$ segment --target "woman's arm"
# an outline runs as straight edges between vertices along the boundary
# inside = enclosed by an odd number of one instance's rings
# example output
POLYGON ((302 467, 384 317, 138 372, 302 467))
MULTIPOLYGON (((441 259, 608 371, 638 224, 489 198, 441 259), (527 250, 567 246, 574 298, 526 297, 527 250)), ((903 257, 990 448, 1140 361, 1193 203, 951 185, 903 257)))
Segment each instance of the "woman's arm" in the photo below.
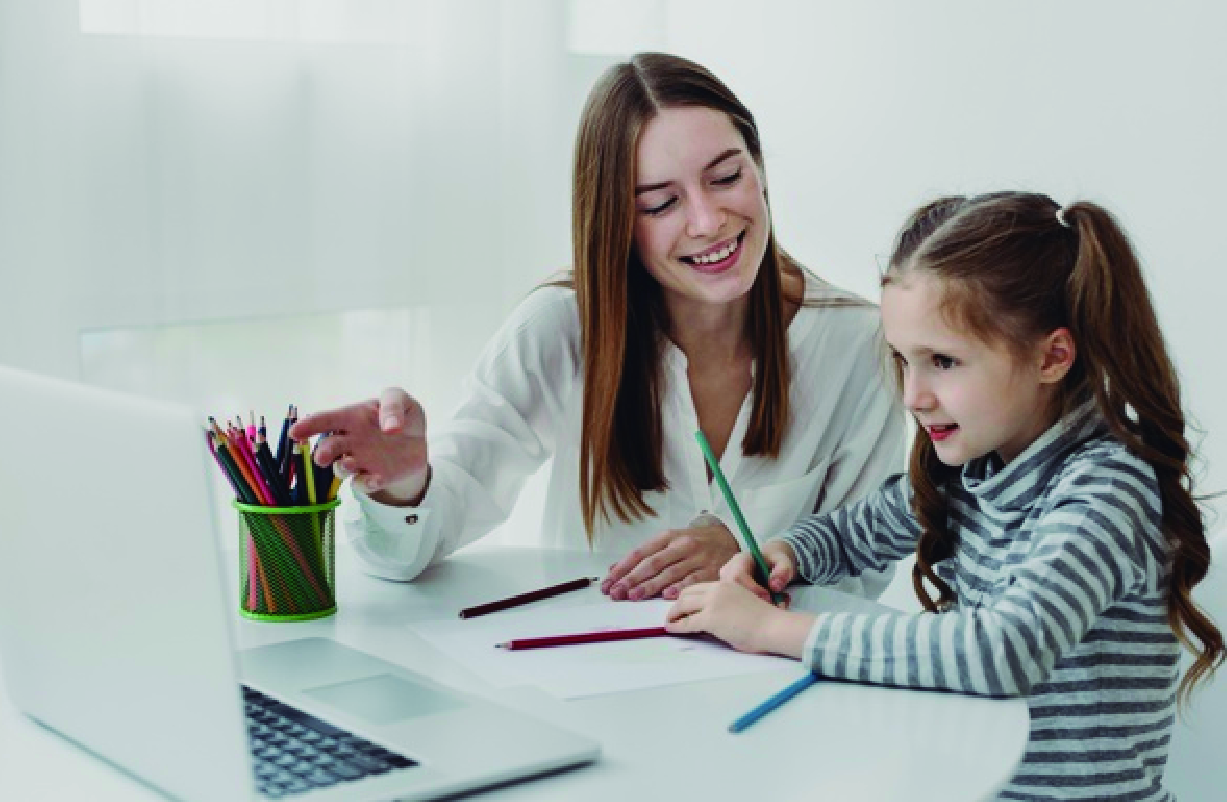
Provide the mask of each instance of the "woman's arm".
POLYGON ((489 343, 465 384, 464 399, 454 416, 437 428, 430 438, 430 481, 418 506, 409 507, 386 504, 355 486, 357 509, 347 519, 347 530, 353 546, 372 574, 401 581, 412 580, 430 564, 482 536, 507 518, 525 481, 554 451, 555 426, 563 417, 563 404, 573 382, 578 380, 578 320, 572 291, 548 286, 534 291, 513 313, 489 343))

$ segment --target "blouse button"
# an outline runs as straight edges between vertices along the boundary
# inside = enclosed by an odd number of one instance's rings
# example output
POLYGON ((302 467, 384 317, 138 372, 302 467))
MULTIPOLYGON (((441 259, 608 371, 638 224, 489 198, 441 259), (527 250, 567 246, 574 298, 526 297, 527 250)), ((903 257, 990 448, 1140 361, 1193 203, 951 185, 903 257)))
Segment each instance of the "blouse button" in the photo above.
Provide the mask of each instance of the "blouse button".
POLYGON ((413 525, 418 522, 418 514, 409 514, 405 519, 406 524, 413 525))

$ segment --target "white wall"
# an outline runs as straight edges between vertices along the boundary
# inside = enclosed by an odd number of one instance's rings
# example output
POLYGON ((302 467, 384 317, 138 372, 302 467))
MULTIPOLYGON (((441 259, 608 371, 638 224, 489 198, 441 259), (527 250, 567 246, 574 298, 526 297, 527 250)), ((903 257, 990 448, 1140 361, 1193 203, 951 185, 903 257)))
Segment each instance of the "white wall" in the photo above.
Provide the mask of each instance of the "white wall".
POLYGON ((782 243, 820 273, 866 294, 876 295, 877 255, 887 255, 892 236, 910 208, 937 194, 1018 188, 1047 192, 1062 203, 1085 197, 1103 203, 1117 213, 1137 245, 1183 384, 1187 407, 1206 431, 1203 491, 1227 489, 1227 382, 1218 323, 1224 319, 1227 270, 1220 232, 1227 215, 1227 5, 1209 2, 1120 0, 1037 0, 1025 3, 961 0, 761 3, 752 14, 744 4, 725 0, 680 0, 669 5, 669 47, 708 66, 729 83, 757 116, 764 136, 775 220, 782 243))
MULTIPOLYGON (((569 159, 575 121, 587 85, 614 56, 573 54, 566 49, 570 5, 562 0, 404 0, 411 10, 400 42, 350 43, 102 36, 81 34, 77 0, 0 0, 0 362, 72 376, 81 374, 80 331, 327 313, 375 307, 434 309, 468 298, 469 318, 448 316, 468 337, 437 336, 428 345, 439 395, 446 397, 486 333, 536 279, 569 260, 569 159)), ((756 112, 763 132, 777 230, 788 249, 835 282, 875 296, 877 263, 907 211, 935 193, 1017 187, 1103 201, 1120 215, 1138 245, 1185 384, 1189 409, 1208 431, 1206 489, 1227 488, 1227 389, 1215 331, 1224 280, 1216 231, 1226 217, 1227 59, 1222 54, 1227 8, 1210 2, 892 0, 733 3, 728 0, 641 0, 642 46, 664 46, 713 67, 756 112)), ((386 372, 416 379, 412 353, 386 372)), ((366 394, 377 387, 333 387, 329 392, 366 394)), ((625 49, 641 46, 621 30, 625 49)))

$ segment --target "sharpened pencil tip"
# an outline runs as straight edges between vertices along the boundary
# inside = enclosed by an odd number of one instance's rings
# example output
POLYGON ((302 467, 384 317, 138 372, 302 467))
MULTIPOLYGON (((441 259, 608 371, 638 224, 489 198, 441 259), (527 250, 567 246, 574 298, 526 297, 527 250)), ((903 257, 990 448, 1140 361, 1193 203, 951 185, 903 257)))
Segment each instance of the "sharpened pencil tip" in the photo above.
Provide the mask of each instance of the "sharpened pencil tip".
POLYGON ((508 644, 504 643, 500 643, 495 645, 495 648, 504 649, 508 647, 508 644))

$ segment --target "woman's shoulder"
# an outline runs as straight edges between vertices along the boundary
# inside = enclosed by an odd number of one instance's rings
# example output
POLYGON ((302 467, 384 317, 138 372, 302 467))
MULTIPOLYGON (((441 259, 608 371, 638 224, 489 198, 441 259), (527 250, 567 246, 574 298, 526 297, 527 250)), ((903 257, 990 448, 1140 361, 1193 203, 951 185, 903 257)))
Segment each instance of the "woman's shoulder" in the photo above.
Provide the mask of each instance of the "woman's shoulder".
POLYGON ((578 369, 580 354, 580 334, 578 308, 574 291, 566 286, 547 282, 534 287, 511 311, 487 345, 483 355, 482 364, 502 362, 507 359, 528 369, 541 370, 548 374, 557 376, 574 374, 578 369))
POLYGON ((841 288, 819 277, 805 268, 801 268, 805 283, 803 300, 790 327, 790 338, 793 350, 799 359, 803 354, 818 351, 823 357, 833 351, 855 354, 859 357, 871 357, 880 352, 880 315, 878 306, 852 291, 841 288))
POLYGON ((875 303, 852 291, 838 286, 822 278, 805 266, 797 265, 804 282, 803 306, 812 308, 858 310, 869 310, 876 314, 878 308, 875 303))
POLYGON ((579 326, 578 304, 574 289, 551 278, 535 287, 513 308, 504 325, 504 331, 511 336, 527 334, 547 334, 553 338, 572 331, 578 336, 579 326))

